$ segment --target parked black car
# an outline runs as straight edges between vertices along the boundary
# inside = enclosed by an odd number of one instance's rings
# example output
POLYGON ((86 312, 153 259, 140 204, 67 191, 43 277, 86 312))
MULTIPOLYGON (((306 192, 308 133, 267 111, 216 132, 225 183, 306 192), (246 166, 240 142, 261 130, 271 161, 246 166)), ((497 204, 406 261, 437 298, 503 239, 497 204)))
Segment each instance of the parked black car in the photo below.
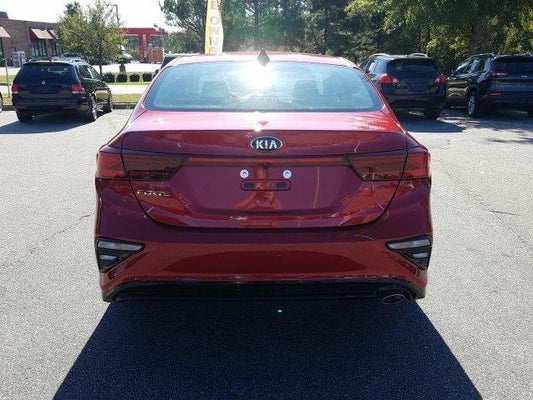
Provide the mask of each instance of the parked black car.
POLYGON ((379 53, 373 55, 361 64, 361 68, 366 72, 380 89, 393 110, 405 109, 412 110, 422 110, 426 119, 435 119, 439 117, 445 102, 446 94, 446 76, 440 72, 434 59, 420 53, 415 53, 407 55, 394 55, 379 53))
POLYGON ((529 54, 519 55, 496 55, 491 53, 473 55, 462 61, 459 65, 449 76, 446 105, 451 106, 465 106, 469 116, 474 117, 482 115, 493 109, 516 109, 526 111, 530 117, 533 117, 533 55, 529 54))
POLYGON ((96 120, 98 111, 111 112, 113 108, 113 100, 111 91, 99 73, 90 65, 84 62, 52 61, 38 61, 24 63, 13 82, 12 89, 12 102, 20 122, 29 122, 35 115, 58 112, 73 112, 81 114, 90 121, 96 120))

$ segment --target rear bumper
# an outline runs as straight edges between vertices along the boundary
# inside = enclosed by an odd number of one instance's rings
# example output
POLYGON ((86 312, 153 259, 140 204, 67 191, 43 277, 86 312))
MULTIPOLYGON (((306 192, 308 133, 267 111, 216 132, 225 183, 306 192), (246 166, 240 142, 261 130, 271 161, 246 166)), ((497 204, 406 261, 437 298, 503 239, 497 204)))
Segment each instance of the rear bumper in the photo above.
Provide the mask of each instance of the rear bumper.
POLYGON ((57 112, 68 111, 79 112, 81 113, 89 110, 89 105, 87 97, 75 97, 63 100, 52 100, 48 101, 42 100, 33 100, 29 101, 13 98, 13 107, 18 112, 25 112, 35 114, 53 113, 57 112))
POLYGON ((389 104, 393 109, 424 109, 428 108, 440 110, 444 107, 445 99, 445 95, 408 95, 400 96, 394 95, 392 96, 388 96, 386 97, 389 104))
POLYGON ((493 92, 488 92, 480 98, 480 102, 483 107, 488 108, 511 109, 522 110, 526 111, 533 110, 533 91, 529 92, 496 92, 497 94, 493 92))
POLYGON ((102 294, 104 302, 120 302, 125 300, 180 299, 207 300, 264 300, 287 299, 344 299, 370 297, 380 297, 380 291, 384 290, 389 291, 394 289, 406 299, 419 299, 425 297, 425 291, 407 282, 398 280, 362 280, 358 281, 323 281, 301 282, 268 282, 235 284, 237 283, 184 283, 132 282, 117 286, 109 292, 102 294))
POLYGON ((110 269, 100 271, 100 281, 103 297, 106 301, 118 301, 125 298, 180 297, 234 296, 239 297, 290 297, 301 294, 305 297, 336 297, 375 296, 381 287, 392 284, 411 299, 424 297, 428 271, 417 266, 398 252, 390 250, 387 246, 389 242, 424 236, 431 238, 432 230, 429 206, 430 180, 407 181, 404 188, 400 187, 388 210, 377 221, 356 227, 300 229, 221 229, 175 228, 155 222, 146 216, 139 206, 127 182, 109 184, 103 181, 97 183, 98 203, 95 238, 108 238, 142 244, 142 250, 132 254, 110 269))

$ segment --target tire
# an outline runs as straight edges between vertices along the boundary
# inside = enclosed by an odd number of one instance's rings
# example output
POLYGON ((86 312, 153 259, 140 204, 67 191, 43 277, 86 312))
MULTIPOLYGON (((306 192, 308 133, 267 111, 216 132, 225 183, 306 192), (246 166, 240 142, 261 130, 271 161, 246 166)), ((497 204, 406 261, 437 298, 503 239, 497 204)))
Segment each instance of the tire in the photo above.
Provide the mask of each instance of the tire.
POLYGON ((533 118, 533 108, 532 108, 528 110, 527 113, 529 117, 533 118))
POLYGON ((87 112, 87 119, 91 122, 92 122, 96 121, 98 114, 96 101, 94 97, 92 95, 89 99, 89 109, 87 112))
POLYGON ((29 113, 25 112, 18 112, 17 110, 16 114, 19 121, 23 123, 26 123, 31 121, 33 117, 33 115, 29 113))
POLYGON ((467 114, 471 117, 479 117, 481 114, 481 109, 477 92, 473 92, 469 93, 467 100, 467 104, 466 108, 467 110, 467 114))
POLYGON ((431 120, 435 120, 440 117, 441 110, 439 109, 430 108, 426 108, 424 111, 424 115, 425 119, 431 120))
POLYGON ((3 108, 3 98, 0 93, 0 113, 2 112, 3 108))
POLYGON ((104 113, 109 113, 113 111, 114 104, 113 99, 111 94, 110 93, 106 104, 107 105, 104 105, 102 110, 103 110, 104 113))

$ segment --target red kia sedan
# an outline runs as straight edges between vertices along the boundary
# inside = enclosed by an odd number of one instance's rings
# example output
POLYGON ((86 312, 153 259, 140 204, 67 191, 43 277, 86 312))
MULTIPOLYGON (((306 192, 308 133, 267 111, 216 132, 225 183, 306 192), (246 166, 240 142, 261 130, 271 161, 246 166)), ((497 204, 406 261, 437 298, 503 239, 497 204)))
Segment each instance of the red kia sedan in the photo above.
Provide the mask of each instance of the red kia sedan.
POLYGON ((161 71, 145 92, 123 129, 98 151, 96 175, 97 209, 94 241, 103 299, 115 302, 131 298, 158 298, 170 296, 268 298, 299 296, 337 297, 376 296, 386 303, 424 297, 432 243, 430 207, 430 182, 429 151, 406 132, 367 76, 352 63, 342 58, 298 54, 264 53, 252 54, 202 55, 180 58, 161 71))

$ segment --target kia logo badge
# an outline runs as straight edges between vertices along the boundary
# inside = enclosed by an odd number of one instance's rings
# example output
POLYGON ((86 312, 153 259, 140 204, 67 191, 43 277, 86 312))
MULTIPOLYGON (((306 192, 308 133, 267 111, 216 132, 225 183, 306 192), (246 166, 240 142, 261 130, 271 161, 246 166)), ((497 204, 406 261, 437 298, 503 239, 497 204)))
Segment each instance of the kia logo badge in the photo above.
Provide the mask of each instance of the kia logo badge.
POLYGON ((251 148, 258 151, 265 151, 269 152, 271 151, 275 151, 281 148, 283 144, 281 140, 275 137, 265 136, 259 137, 253 139, 250 144, 251 148))

